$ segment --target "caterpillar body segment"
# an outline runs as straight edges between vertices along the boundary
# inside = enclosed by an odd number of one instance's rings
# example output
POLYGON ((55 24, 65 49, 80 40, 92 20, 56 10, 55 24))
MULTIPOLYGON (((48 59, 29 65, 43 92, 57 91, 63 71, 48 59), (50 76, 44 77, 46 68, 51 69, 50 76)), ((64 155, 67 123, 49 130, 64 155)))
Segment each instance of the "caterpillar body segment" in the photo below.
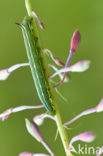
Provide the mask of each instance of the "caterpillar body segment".
POLYGON ((50 114, 53 115, 55 115, 55 108, 54 106, 55 100, 51 92, 51 84, 49 83, 48 76, 46 70, 45 62, 44 61, 42 51, 39 44, 38 38, 35 34, 35 31, 32 26, 33 19, 32 18, 27 16, 27 18, 26 16, 20 25, 22 30, 24 41, 27 53, 28 59, 29 61, 32 74, 34 80, 38 95, 42 103, 50 114))

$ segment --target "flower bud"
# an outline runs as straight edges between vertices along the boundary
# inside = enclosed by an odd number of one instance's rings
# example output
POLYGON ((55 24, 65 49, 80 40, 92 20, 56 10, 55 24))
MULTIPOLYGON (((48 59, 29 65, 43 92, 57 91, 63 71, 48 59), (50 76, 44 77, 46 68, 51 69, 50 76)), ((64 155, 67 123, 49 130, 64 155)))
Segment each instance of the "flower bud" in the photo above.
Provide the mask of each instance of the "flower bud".
POLYGON ((25 119, 26 123, 26 127, 28 131, 38 142, 42 142, 43 140, 43 138, 38 127, 33 121, 29 121, 28 119, 25 119))
POLYGON ((19 155, 20 156, 33 156, 33 154, 32 153, 24 152, 19 155))
POLYGON ((0 115, 0 120, 4 121, 5 120, 10 116, 10 114, 14 113, 25 110, 30 109, 37 109, 45 107, 43 105, 39 105, 35 106, 37 105, 33 106, 29 106, 23 105, 25 106, 14 107, 16 108, 10 108, 2 113, 0 115))
POLYGON ((97 107, 96 108, 97 113, 98 112, 102 112, 103 110, 103 99, 101 99, 101 100, 97 107))
POLYGON ((76 30, 73 34, 71 41, 71 46, 70 51, 73 53, 76 51, 80 43, 80 39, 81 39, 80 35, 79 30, 76 30))
POLYGON ((89 67, 90 65, 90 61, 88 60, 83 60, 81 61, 80 61, 73 65, 69 67, 71 72, 82 72, 86 71, 89 67))
POLYGON ((43 124, 44 120, 43 116, 42 118, 43 115, 36 115, 35 117, 34 115, 33 121, 39 126, 43 124))
POLYGON ((11 66, 11 67, 6 69, 0 70, 0 80, 6 80, 12 72, 21 67, 28 66, 29 66, 29 63, 20 63, 22 64, 18 64, 11 66))
POLYGON ((5 70, 1 70, 0 73, 0 80, 6 80, 10 74, 7 69, 3 69, 5 70))
POLYGON ((64 66, 64 64, 61 60, 57 59, 55 59, 55 63, 59 66, 64 66))
POLYGON ((85 132, 83 133, 82 133, 78 135, 73 137, 70 142, 69 149, 70 150, 72 146, 73 143, 77 141, 79 141, 88 142, 88 143, 93 141, 95 138, 95 136, 93 132, 85 132))
POLYGON ((55 121, 55 118, 52 116, 48 114, 44 113, 45 114, 42 114, 34 116, 33 121, 39 126, 41 126, 43 123, 45 118, 49 118, 55 121))
POLYGON ((40 21, 39 25, 42 30, 46 29, 45 28, 44 24, 41 22, 40 21))
POLYGON ((86 133, 81 133, 83 134, 78 135, 78 139, 81 141, 86 142, 92 142, 95 138, 95 136, 93 132, 84 132, 86 133))
POLYGON ((11 108, 7 110, 1 114, 0 115, 0 120, 4 121, 5 120, 9 117, 13 110, 12 108, 11 108))
POLYGON ((37 15, 33 10, 32 12, 33 16, 36 17, 38 24, 40 27, 40 28, 44 30, 45 28, 44 24, 42 23, 37 15))

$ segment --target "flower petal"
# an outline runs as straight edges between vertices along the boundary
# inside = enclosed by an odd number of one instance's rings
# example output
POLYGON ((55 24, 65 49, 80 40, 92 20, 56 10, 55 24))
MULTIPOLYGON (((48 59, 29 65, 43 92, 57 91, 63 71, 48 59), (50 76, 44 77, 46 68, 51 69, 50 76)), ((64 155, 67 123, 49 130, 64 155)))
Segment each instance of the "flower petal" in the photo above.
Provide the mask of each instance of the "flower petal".
POLYGON ((73 137, 70 142, 69 149, 70 150, 72 146, 73 143, 77 141, 81 141, 89 143, 90 142, 94 141, 95 137, 94 133, 92 132, 85 132, 83 133, 82 133, 78 135, 73 137))
POLYGON ((36 106, 21 106, 13 108, 11 108, 5 111, 1 114, 0 115, 0 120, 4 121, 5 120, 9 117, 11 113, 13 113, 21 111, 28 109, 37 109, 45 107, 42 105, 38 105, 36 106))
POLYGON ((50 78, 54 78, 56 75, 60 75, 61 73, 72 72, 82 72, 86 71, 89 67, 90 65, 90 61, 86 60, 81 60, 83 61, 80 61, 73 65, 69 67, 61 68, 61 69, 56 71, 53 75, 50 76, 50 78))
POLYGON ((80 61, 73 65, 69 67, 70 71, 73 72, 82 72, 86 71, 89 67, 90 65, 90 61, 88 60, 84 60, 80 61))
POLYGON ((0 70, 0 80, 6 80, 11 73, 12 72, 17 69, 21 67, 28 66, 29 66, 29 63, 20 63, 22 64, 18 64, 14 65, 7 69, 0 70))
POLYGON ((95 136, 93 132, 84 132, 86 133, 81 133, 83 134, 78 135, 79 140, 85 142, 90 142, 94 141, 95 137, 95 136))

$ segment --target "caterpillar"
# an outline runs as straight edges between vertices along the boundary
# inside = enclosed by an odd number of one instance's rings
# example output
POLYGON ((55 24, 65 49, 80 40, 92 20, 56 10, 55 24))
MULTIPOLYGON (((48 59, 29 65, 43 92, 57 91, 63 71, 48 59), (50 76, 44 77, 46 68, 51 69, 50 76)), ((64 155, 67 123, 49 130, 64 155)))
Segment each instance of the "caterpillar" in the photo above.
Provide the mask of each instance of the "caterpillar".
POLYGON ((49 82, 47 73, 44 58, 43 60, 43 55, 42 48, 40 48, 40 47, 37 35, 35 34, 35 30, 34 30, 32 25, 33 23, 33 18, 29 16, 28 16, 24 18, 21 24, 19 24, 22 30, 22 32, 26 49, 27 55, 29 62, 33 78, 36 88, 38 95, 42 103, 48 112, 49 113, 52 115, 55 115, 55 108, 54 106, 55 100, 52 94, 51 89, 52 89, 51 86, 50 82, 49 82))

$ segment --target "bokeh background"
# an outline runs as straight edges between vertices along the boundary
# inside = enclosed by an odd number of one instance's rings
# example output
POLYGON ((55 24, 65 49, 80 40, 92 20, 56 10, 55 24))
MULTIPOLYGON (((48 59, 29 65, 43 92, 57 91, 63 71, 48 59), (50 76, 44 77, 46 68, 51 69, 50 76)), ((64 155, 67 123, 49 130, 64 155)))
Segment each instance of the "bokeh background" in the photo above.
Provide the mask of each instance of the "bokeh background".
MULTIPOLYGON (((82 38, 80 47, 77 51, 72 60, 72 64, 78 61, 83 59, 87 59, 91 60, 91 66, 89 70, 84 73, 75 73, 71 74, 71 80, 69 83, 62 85, 58 90, 68 99, 68 103, 64 102, 58 95, 57 97, 60 109, 62 110, 63 121, 67 121, 82 111, 96 106, 103 97, 103 0, 94 1, 94 0, 77 0, 54 0, 50 1, 46 0, 32 0, 32 5, 34 9, 38 14, 40 18, 44 23, 46 28, 44 32, 38 28, 39 33, 41 42, 43 48, 48 48, 53 52, 55 56, 61 58, 65 62, 68 55, 69 50, 70 46, 70 40, 73 33, 76 28, 80 30, 82 38)), ((6 68, 14 64, 22 62, 27 62, 27 58, 22 35, 21 30, 15 24, 15 22, 21 22, 24 16, 27 15, 25 7, 24 0, 10 0, 8 1, 0 1, 0 69, 6 68)), ((32 138, 28 133, 25 126, 25 118, 32 119, 34 115, 44 112, 44 110, 30 110, 21 112, 11 115, 9 119, 4 122, 0 122, 0 156, 18 156, 20 152, 26 151, 30 152, 39 153, 46 152, 42 145, 32 138)), ((2 112, 6 109, 23 105, 38 105, 40 104, 32 78, 29 67, 25 67, 27 68, 22 68, 12 73, 12 75, 5 81, 0 81, 0 112, 2 112)), ((87 131, 92 131, 96 134, 96 138, 94 142, 86 146, 91 146, 95 147, 99 146, 103 146, 103 113, 97 113, 84 117, 73 124, 69 126, 68 135, 69 135, 69 139, 78 134, 87 131)), ((54 122, 47 119, 42 127, 40 128, 46 140, 51 146, 56 155, 57 156, 65 156, 61 141, 59 135, 56 141, 54 140, 56 132, 56 127, 54 122)), ((79 142, 74 144, 77 149, 78 143, 85 147, 84 143, 79 142)))

